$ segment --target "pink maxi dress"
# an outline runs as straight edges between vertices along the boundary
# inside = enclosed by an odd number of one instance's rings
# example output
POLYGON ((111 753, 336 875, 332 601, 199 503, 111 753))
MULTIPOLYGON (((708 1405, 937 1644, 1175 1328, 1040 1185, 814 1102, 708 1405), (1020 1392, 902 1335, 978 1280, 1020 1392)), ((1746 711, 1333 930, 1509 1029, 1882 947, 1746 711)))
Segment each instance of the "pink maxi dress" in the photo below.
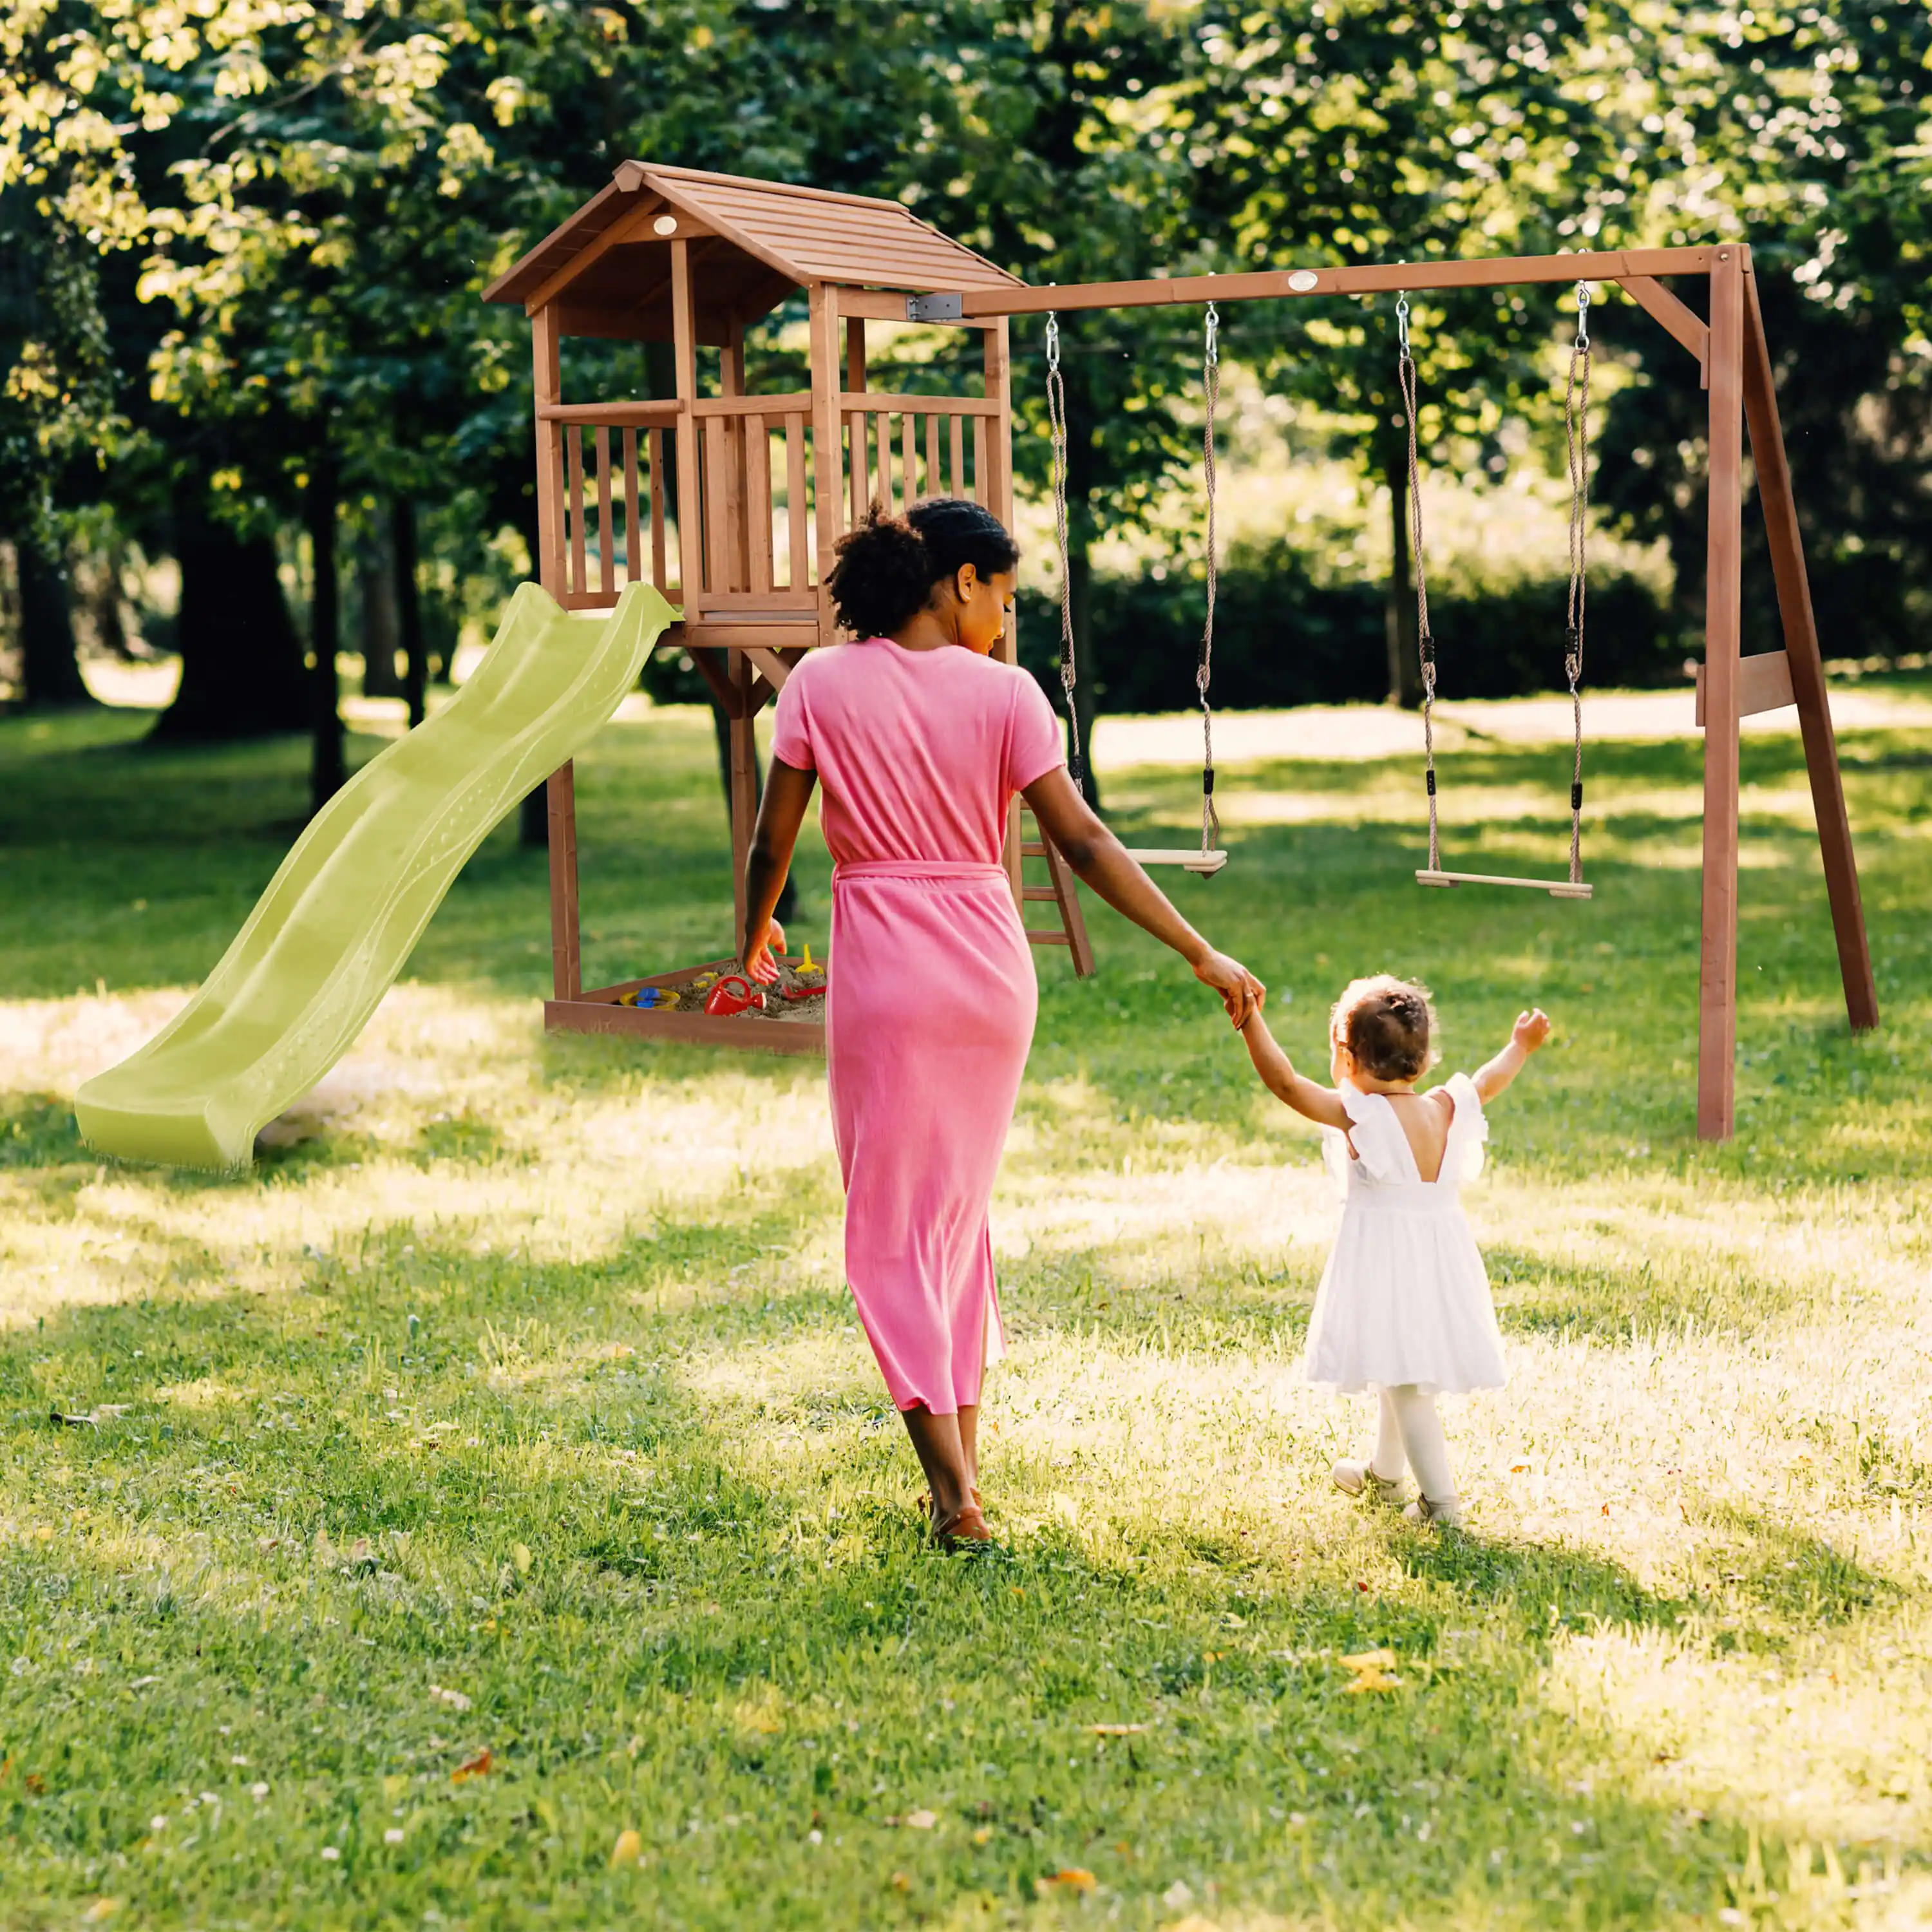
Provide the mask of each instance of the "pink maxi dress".
POLYGON ((988 1203, 1036 1022, 1037 986, 1030 953, 1000 860, 1010 798, 1064 761, 1060 728, 1040 688, 1026 673, 956 646, 916 652, 879 638, 812 651, 792 672, 778 700, 772 753, 787 764, 819 774, 823 833, 835 861, 827 1019, 830 1100, 847 1196, 845 1256, 848 1278, 893 1402, 943 1415, 979 1403, 982 1367, 1004 1352, 990 1239, 988 1203))

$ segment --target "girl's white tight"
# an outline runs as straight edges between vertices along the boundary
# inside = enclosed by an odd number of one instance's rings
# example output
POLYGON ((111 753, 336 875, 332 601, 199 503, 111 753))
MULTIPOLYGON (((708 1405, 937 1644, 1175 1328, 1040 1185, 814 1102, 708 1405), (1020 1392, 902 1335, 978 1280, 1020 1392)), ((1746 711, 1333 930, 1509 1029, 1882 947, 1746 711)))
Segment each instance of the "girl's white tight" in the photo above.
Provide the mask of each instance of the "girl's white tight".
POLYGON ((1414 1384, 1379 1389, 1379 1415, 1376 1444, 1370 1462, 1373 1474, 1388 1481, 1401 1477, 1406 1465, 1413 1469, 1420 1490, 1432 1503, 1453 1501, 1456 1493, 1447 1444, 1432 1396, 1414 1384))

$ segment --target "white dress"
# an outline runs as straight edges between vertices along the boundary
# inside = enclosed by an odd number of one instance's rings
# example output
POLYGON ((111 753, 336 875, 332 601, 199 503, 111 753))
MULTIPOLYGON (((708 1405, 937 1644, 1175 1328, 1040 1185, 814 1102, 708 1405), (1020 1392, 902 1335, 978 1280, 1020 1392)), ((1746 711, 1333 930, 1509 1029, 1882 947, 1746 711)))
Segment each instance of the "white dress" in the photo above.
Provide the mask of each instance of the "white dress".
POLYGON ((1507 1376, 1485 1265, 1460 1204, 1459 1187, 1480 1172, 1488 1127, 1473 1080, 1459 1072, 1446 1083, 1454 1105, 1438 1180, 1424 1183, 1395 1109, 1384 1095, 1364 1093, 1345 1081, 1339 1089, 1351 1130, 1324 1130, 1325 1159, 1346 1191, 1341 1226, 1318 1292, 1306 1346, 1306 1370, 1310 1381, 1353 1393, 1366 1388, 1416 1384, 1426 1391, 1456 1393, 1503 1386, 1507 1376))

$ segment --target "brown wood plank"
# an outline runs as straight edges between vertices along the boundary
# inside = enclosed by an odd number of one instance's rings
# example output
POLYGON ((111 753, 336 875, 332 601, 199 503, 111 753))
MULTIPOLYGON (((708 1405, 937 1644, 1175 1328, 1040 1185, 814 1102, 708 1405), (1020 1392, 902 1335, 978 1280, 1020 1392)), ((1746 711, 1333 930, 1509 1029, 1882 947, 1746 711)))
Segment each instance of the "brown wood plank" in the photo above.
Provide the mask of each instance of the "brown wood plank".
POLYGON ((537 412, 542 421, 594 425, 600 423, 614 427, 674 422, 682 412, 682 405, 674 399, 656 400, 620 400, 605 402, 564 404, 561 403, 539 404, 537 412))
POLYGON ((908 411, 941 416, 998 417, 1000 407, 996 399, 986 397, 962 397, 909 392, 848 392, 838 398, 842 408, 863 407, 898 413, 908 411))
POLYGON ((637 583, 641 578, 641 533, 638 431, 633 428, 622 431, 621 457, 622 469, 626 575, 628 583, 637 583))
POLYGON ((606 224, 582 247, 555 268, 526 298, 526 310, 532 312, 549 304, 611 248, 628 242, 646 238, 651 235, 650 223, 664 206, 660 197, 649 195, 637 206, 623 210, 606 224))
POLYGON ((808 408, 811 400, 811 391, 777 392, 750 396, 735 389, 716 397, 700 398, 692 406, 692 412, 701 418, 740 418, 752 414, 776 414, 788 410, 808 408))
MULTIPOLYGON (((694 423, 687 421, 675 431, 674 453, 677 482, 676 496, 680 585, 686 598, 703 590, 705 584, 699 436, 694 423)), ((680 237, 670 243, 674 371, 678 400, 688 406, 697 400, 696 348, 688 243, 680 237)))
POLYGON ((584 1033, 790 1055, 824 1055, 826 1030, 822 1022, 768 1020, 638 1010, 602 1001, 550 1000, 544 1004, 545 1030, 584 1033))
POLYGON ((595 430, 595 452, 599 522, 598 544, 600 588, 605 594, 615 596, 616 564, 612 518, 613 494, 610 460, 610 430, 600 426, 595 430))
POLYGON ((1773 567, 1792 699, 1798 710, 1850 1022, 1856 1031, 1877 1026, 1879 1012, 1867 929, 1802 544, 1754 276, 1745 278, 1744 398, 1758 488, 1773 567))
MULTIPOLYGON (((1788 652, 1781 650, 1740 657, 1738 679, 1738 710, 1741 717, 1784 708, 1796 703, 1788 652)), ((1706 721, 1705 668, 1700 664, 1695 668, 1694 722, 1701 729, 1706 721)))
POLYGON ((866 388, 867 339, 865 319, 855 314, 847 318, 845 327, 845 392, 839 399, 842 405, 850 406, 849 398, 862 395, 866 388))
POLYGON ((1630 278, 1622 284, 1626 292, 1696 358, 1700 365, 1702 386, 1708 388, 1708 326, 1675 296, 1652 278, 1641 276, 1630 278))
POLYGON ((736 616, 743 616, 762 610, 793 614, 810 607, 812 600, 808 591, 802 593, 781 589, 763 592, 737 591, 723 592, 708 592, 691 601, 692 612, 699 616, 715 610, 728 610, 736 616))
POLYGON ((741 622, 724 620, 687 622, 684 627, 688 647, 745 649, 754 646, 775 650, 814 646, 820 640, 818 623, 798 616, 785 622, 741 622))
POLYGON ((746 458, 748 484, 747 515, 751 589, 755 592, 771 592, 774 588, 771 440, 768 419, 759 416, 746 419, 746 458))
POLYGON ((946 494, 940 459, 940 418, 936 413, 926 416, 926 494, 931 496, 941 496, 946 494))
MULTIPOLYGON (((842 314, 897 322, 907 321, 906 304, 909 292, 848 288, 842 289, 840 298, 842 314)), ((967 329, 984 328, 988 318, 964 317, 953 320, 920 326, 967 329)), ((958 285, 943 274, 920 286, 918 292, 932 292, 955 290, 958 285)))
POLYGON ((1078 898, 1077 881, 1063 854, 1042 830, 1039 836, 1051 882, 1046 895, 1055 902, 1069 944, 1076 977, 1092 977, 1097 970, 1095 957, 1078 898))
POLYGON ((553 974, 555 996, 560 999, 574 999, 581 985, 578 867, 574 798, 574 765, 568 761, 550 776, 546 788, 553 946, 553 974))
POLYGON ((702 474, 706 590, 708 594, 741 588, 731 568, 729 542, 730 520, 728 508, 729 467, 726 450, 726 428, 722 420, 714 418, 704 427, 702 474))
POLYGON ((987 505, 988 448, 988 418, 977 416, 973 419, 973 475, 970 488, 966 493, 972 500, 984 506, 987 505))
POLYGON ((964 418, 954 415, 949 424, 950 466, 949 493, 956 497, 964 497, 967 494, 963 438, 964 418))
POLYGON ((1567 281, 1625 281, 1631 278, 1708 273, 1715 250, 1709 246, 1448 261, 1270 271, 1252 273, 963 291, 964 314, 983 317, 1090 309, 1353 294, 1567 281), (1290 286, 1292 277, 1310 277, 1304 287, 1290 286))
POLYGON ((794 412, 784 416, 788 558, 787 586, 794 592, 803 590, 811 581, 808 517, 806 441, 803 416, 794 412))
POLYGON ((647 433, 650 465, 650 506, 652 581, 661 591, 668 591, 670 586, 668 574, 666 554, 664 438, 662 430, 653 428, 647 433))
POLYGON ((684 627, 687 652, 728 718, 736 717, 742 706, 742 696, 729 672, 728 663, 722 656, 714 656, 714 647, 698 640, 692 634, 694 627, 688 624, 684 627))
POLYGON ((916 481, 918 462, 916 444, 917 417, 909 409, 902 416, 902 510, 909 512, 919 495, 916 481))
POLYGON ((989 428, 989 455, 993 472, 988 481, 988 506, 1010 531, 1015 522, 1011 452, 1011 391, 1012 368, 1009 328, 1004 325, 984 338, 988 396, 998 404, 998 416, 989 428))
POLYGON ((538 416, 536 429, 538 556, 532 561, 542 586, 554 596, 560 596, 568 588, 564 544, 564 482, 562 432, 560 427, 542 418, 544 406, 556 405, 560 394, 559 340, 554 310, 546 305, 532 316, 533 388, 538 416))
POLYGON ((1708 430, 1708 530, 1706 586, 1706 692, 1697 1131, 1700 1139, 1727 1139, 1733 1132, 1738 833, 1738 664, 1740 649, 1743 394, 1744 278, 1741 248, 1717 249, 1711 272, 1708 430))
POLYGON ((565 430, 567 473, 567 516, 568 531, 569 587, 579 594, 588 590, 584 524, 584 481, 581 428, 572 424, 565 430))
POLYGON ((792 667, 775 650, 761 644, 741 647, 746 658, 761 672, 775 692, 782 688, 788 677, 792 667))
POLYGON ((734 942, 740 943, 745 929, 748 908, 746 868, 758 807, 754 725, 755 708, 752 702, 753 667, 742 655, 735 654, 731 667, 733 683, 740 695, 740 711, 730 722, 730 825, 734 914, 734 942))
POLYGON ((820 609, 820 640, 829 644, 837 634, 827 594, 823 589, 823 578, 830 568, 838 529, 841 496, 838 350, 838 290, 820 284, 808 291, 810 352, 813 386, 813 430, 814 498, 820 609))

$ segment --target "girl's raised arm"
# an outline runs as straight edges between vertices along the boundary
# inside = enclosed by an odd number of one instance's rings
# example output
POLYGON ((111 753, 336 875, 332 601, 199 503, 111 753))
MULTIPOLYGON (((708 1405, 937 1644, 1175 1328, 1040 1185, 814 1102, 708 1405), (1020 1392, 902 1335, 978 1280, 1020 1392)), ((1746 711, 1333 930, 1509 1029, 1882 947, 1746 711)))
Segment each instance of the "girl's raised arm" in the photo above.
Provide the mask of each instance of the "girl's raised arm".
POLYGON ((1293 1110, 1321 1125, 1347 1131, 1350 1123, 1337 1092, 1320 1086, 1297 1073, 1287 1055, 1274 1040, 1258 1009, 1250 1016, 1240 1030, 1257 1073, 1270 1090, 1293 1110))
POLYGON ((1552 1027, 1549 1018, 1540 1008, 1520 1013, 1514 1027, 1510 1040, 1499 1053, 1479 1070, 1473 1079, 1479 1098, 1485 1105, 1504 1090, 1522 1070, 1528 1058, 1547 1040, 1552 1027))

